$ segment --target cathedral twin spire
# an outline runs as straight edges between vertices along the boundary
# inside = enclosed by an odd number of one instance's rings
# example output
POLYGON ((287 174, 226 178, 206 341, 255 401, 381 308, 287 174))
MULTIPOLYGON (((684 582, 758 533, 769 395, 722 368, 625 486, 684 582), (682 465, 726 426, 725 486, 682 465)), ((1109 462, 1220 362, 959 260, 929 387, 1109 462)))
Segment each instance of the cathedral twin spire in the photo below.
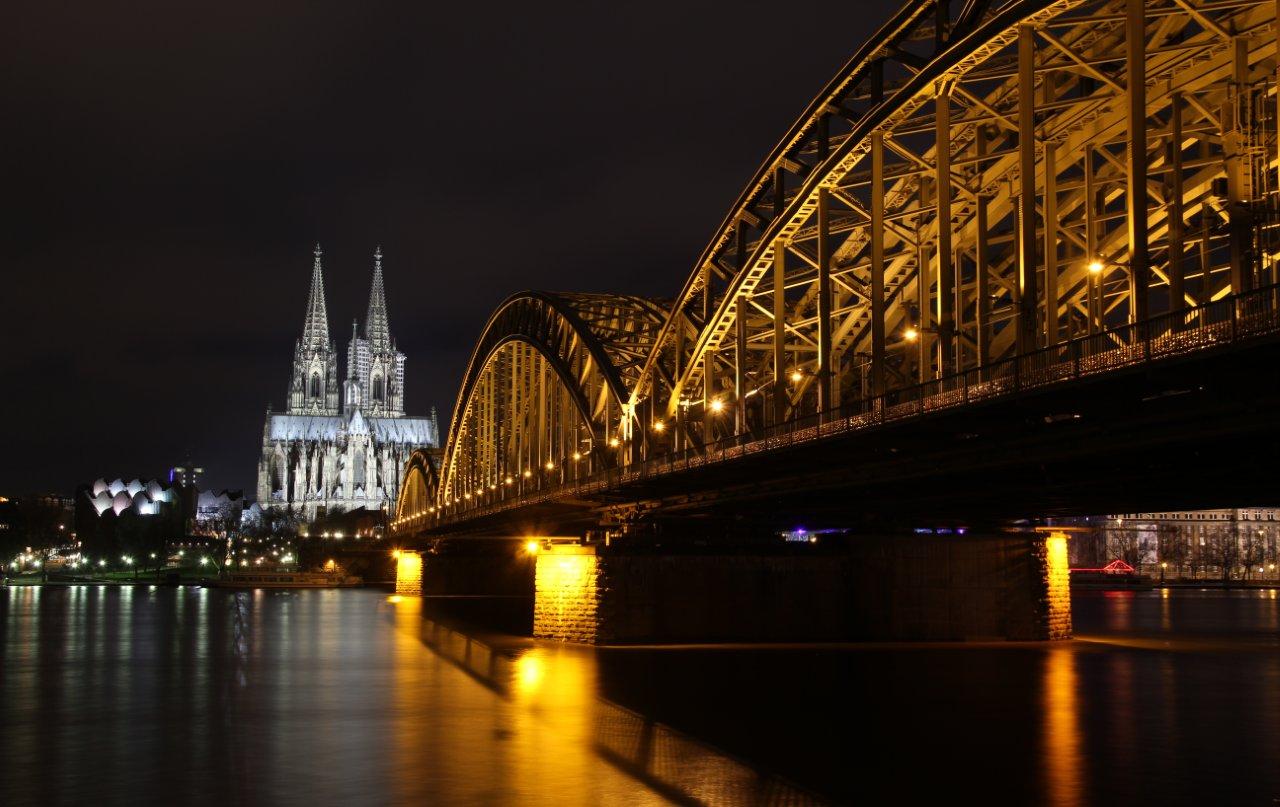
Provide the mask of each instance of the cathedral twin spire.
MULTIPOLYGON (((352 342, 348 352, 349 370, 345 393, 348 411, 365 406, 374 414, 403 415, 403 379, 404 355, 396 350, 390 333, 382 267, 382 253, 380 245, 375 252, 375 264, 363 338, 358 337, 353 329, 352 342)), ((322 267, 322 251, 318 243, 315 248, 312 275, 302 336, 297 345, 289 401, 289 413, 338 415, 339 391, 337 376, 337 355, 329 333, 322 267)))
POLYGON ((302 344, 306 350, 318 350, 331 349, 328 326, 322 269, 322 250, 317 242, 313 253, 314 257, 312 275, 302 339, 302 344))
POLYGON ((373 351, 389 351, 392 347, 385 296, 382 263, 382 253, 379 245, 375 251, 375 265, 365 325, 365 336, 373 351))

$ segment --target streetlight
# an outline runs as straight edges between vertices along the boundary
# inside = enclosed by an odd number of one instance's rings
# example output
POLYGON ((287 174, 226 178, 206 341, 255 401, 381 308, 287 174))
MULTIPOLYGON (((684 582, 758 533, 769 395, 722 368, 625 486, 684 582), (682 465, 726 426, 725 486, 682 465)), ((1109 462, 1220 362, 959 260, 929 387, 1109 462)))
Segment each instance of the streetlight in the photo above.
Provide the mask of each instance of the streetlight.
POLYGON ((905 329, 903 333, 903 339, 907 342, 916 342, 919 338, 920 332, 915 326, 910 326, 905 329))
POLYGON ((1105 265, 1099 258, 1095 258, 1088 264, 1087 268, 1090 274, 1097 275, 1101 274, 1105 270, 1105 265))
POLYGON ((1167 567, 1167 562, 1161 561, 1160 565, 1161 571, 1161 585, 1164 585, 1165 581, 1165 574, 1167 567))
POLYGON ((716 398, 710 401, 709 406, 712 413, 722 413, 725 407, 723 400, 716 398))

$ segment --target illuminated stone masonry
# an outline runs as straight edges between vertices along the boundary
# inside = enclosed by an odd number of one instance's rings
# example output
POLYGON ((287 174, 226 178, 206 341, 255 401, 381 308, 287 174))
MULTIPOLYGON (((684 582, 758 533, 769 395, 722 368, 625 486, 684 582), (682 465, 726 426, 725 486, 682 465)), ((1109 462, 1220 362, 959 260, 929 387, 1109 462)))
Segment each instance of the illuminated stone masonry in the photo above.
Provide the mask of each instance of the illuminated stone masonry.
POLYGON ((538 553, 535 574, 534 637, 585 643, 739 641, 939 640, 1045 640, 1070 638, 1072 631, 1065 533, 962 536, 915 535, 865 536, 852 540, 846 553, 822 555, 698 554, 634 554, 591 546, 553 546, 538 553))
POLYGON ((293 511, 308 522, 322 515, 359 509, 378 510, 391 506, 396 499, 404 468, 413 450, 439 446, 439 430, 434 408, 429 418, 405 415, 404 390, 405 354, 398 351, 390 333, 380 248, 376 251, 372 286, 363 336, 353 322, 346 381, 342 384, 342 404, 339 410, 338 355, 328 327, 320 249, 317 244, 302 336, 296 344, 286 413, 267 412, 258 472, 257 500, 264 509, 293 511))

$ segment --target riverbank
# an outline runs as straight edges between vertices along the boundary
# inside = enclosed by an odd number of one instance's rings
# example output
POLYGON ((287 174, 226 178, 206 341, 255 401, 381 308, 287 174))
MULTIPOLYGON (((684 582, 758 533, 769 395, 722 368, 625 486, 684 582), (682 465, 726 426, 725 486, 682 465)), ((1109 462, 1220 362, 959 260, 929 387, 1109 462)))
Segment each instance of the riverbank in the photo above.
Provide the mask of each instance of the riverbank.
MULTIPOLYGON (((87 586, 127 587, 136 586, 166 586, 170 587, 189 586, 201 586, 216 583, 220 578, 213 575, 202 576, 183 574, 175 579, 164 576, 158 577, 152 572, 141 573, 135 578, 132 573, 122 572, 90 577, 76 577, 61 575, 50 575, 50 579, 42 579, 41 575, 23 575, 0 578, 0 587, 64 587, 87 586)), ((395 581, 366 581, 360 587, 384 591, 393 591, 395 586, 395 581)))
POLYGON ((1280 589, 1280 580, 1168 580, 1163 582, 1144 578, 1112 580, 1079 580, 1072 578, 1071 585, 1073 591, 1103 590, 1108 591, 1149 591, 1162 588, 1171 589, 1228 591, 1233 590, 1259 590, 1280 589))

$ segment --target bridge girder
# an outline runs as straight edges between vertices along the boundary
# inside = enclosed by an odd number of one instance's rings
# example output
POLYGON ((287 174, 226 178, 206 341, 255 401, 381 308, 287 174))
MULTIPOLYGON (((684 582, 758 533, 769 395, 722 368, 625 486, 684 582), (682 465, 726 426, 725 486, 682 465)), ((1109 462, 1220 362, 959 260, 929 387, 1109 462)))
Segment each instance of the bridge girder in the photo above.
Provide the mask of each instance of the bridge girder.
POLYGON ((444 455, 438 503, 502 485, 513 468, 521 473, 587 445, 593 471, 739 436, 1093 334, 1121 345, 1143 331, 1123 326, 1156 313, 1199 305, 1276 280, 1277 118, 1277 0, 991 0, 910 0, 843 67, 770 153, 723 219, 673 302, 599 295, 519 294, 502 305, 487 325, 464 379, 444 455), (533 387, 504 396, 494 378, 508 372, 551 378, 564 401, 547 421, 530 415, 533 387), (536 452, 514 437, 546 433, 536 452))
POLYGON ((661 302, 619 295, 528 292, 513 296, 500 305, 487 324, 468 365, 451 422, 440 474, 439 504, 463 501, 500 489, 527 490, 569 474, 593 472, 616 461, 606 439, 610 422, 618 422, 637 372, 667 314, 661 302))
POLYGON ((1230 210, 1257 200, 1275 162, 1275 3, 1095 2, 1060 1, 996 3, 950 22, 938 3, 909 3, 840 73, 758 170, 691 272, 632 395, 630 411, 643 414, 648 397, 679 430, 674 440, 688 446, 1011 356, 1026 351, 1138 318, 1154 298, 1167 308, 1171 292, 1188 305, 1218 298, 1272 270, 1274 245, 1253 256, 1253 268, 1233 269, 1230 210), (1147 249, 1135 254, 1132 221, 1144 219, 1147 249), (1130 38, 1138 55, 1136 83, 1125 62, 1130 38), (1028 207, 1023 203, 1022 173, 1033 177, 1028 207), (709 402, 737 417, 706 418, 709 402), (1147 178, 1133 194, 1127 182, 1139 169, 1147 178), (1182 148, 1172 149, 1174 105, 1182 148), (1216 186, 1238 172, 1226 194, 1216 186), (697 338, 678 335, 692 322, 697 338), (1248 112, 1223 122, 1230 108, 1248 112))

